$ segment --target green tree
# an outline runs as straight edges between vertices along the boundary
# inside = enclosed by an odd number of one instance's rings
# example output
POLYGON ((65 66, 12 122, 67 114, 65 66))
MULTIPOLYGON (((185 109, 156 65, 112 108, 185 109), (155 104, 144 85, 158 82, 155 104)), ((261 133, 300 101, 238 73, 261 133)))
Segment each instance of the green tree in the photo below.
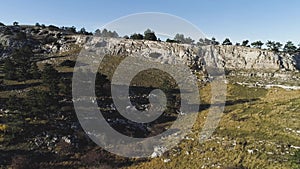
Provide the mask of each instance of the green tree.
POLYGON ((31 64, 31 67, 29 71, 32 78, 35 79, 39 79, 41 76, 41 74, 40 70, 39 70, 37 65, 36 62, 35 62, 31 64))
POLYGON ((199 46, 214 45, 216 44, 214 43, 218 43, 214 40, 216 39, 214 38, 211 40, 206 38, 202 39, 204 38, 200 38, 199 41, 198 43, 197 41, 197 45, 199 46))
POLYGON ((30 73, 28 70, 30 69, 31 65, 30 61, 33 56, 33 54, 30 48, 31 47, 26 46, 20 49, 16 49, 14 50, 9 58, 5 60, 4 67, 5 79, 13 80, 24 81, 30 79, 30 73))
POLYGON ((30 73, 28 70, 30 69, 31 65, 30 61, 33 56, 33 53, 30 47, 29 46, 25 46, 25 47, 16 50, 12 53, 11 57, 12 57, 15 64, 14 66, 16 67, 16 76, 18 81, 24 81, 30 79, 30 73))
POLYGON ((250 44, 255 48, 261 49, 264 44, 264 43, 260 41, 256 41, 250 44))
POLYGON ((101 30, 99 29, 97 29, 94 34, 96 36, 101 36, 101 30))
POLYGON ((153 31, 148 28, 145 32, 144 30, 144 35, 146 35, 148 33, 155 33, 153 31))
POLYGON ((194 40, 193 39, 189 37, 185 38, 186 37, 182 34, 176 34, 174 38, 174 40, 180 42, 180 43, 189 44, 193 44, 194 42, 194 40))
POLYGON ((166 42, 171 43, 180 43, 180 42, 176 40, 172 40, 168 38, 167 40, 166 38, 166 42))
POLYGON ((72 83, 72 80, 69 78, 61 78, 60 81, 60 93, 66 97, 69 98, 71 98, 72 94, 72 85, 71 87, 72 83))
POLYGON ((217 38, 212 37, 211 42, 212 45, 219 45, 219 42, 215 39, 217 38))
POLYGON ((4 70, 4 79, 11 80, 15 80, 16 78, 16 68, 13 62, 10 58, 7 58, 4 63, 3 72, 4 70))
POLYGON ((42 76, 43 84, 49 88, 51 94, 56 95, 58 94, 59 90, 58 83, 59 85, 59 74, 57 70, 50 64, 48 64, 48 63, 44 65, 44 68, 42 72, 42 76))
POLYGON ((83 35, 87 34, 86 30, 83 26, 83 28, 81 28, 79 32, 81 34, 85 34, 83 35))
POLYGON ((134 33, 134 34, 130 36, 130 39, 139 40, 143 40, 144 38, 142 34, 138 34, 134 33))
POLYGON ((18 26, 19 24, 19 23, 15 21, 14 23, 13 21, 13 26, 18 26))
POLYGON ((157 41, 157 38, 154 31, 152 31, 149 29, 147 29, 144 33, 144 39, 146 40, 157 41))
POLYGON ((249 40, 245 40, 243 41, 241 46, 248 46, 249 40))
POLYGON ((283 51, 287 53, 292 54, 296 53, 297 49, 297 47, 292 43, 294 42, 288 41, 284 46, 283 51))
POLYGON ((268 48, 270 50, 275 52, 279 52, 281 48, 283 45, 279 42, 271 41, 267 41, 266 45, 268 48))
POLYGON ((222 45, 232 45, 232 43, 229 38, 227 38, 223 41, 222 45))

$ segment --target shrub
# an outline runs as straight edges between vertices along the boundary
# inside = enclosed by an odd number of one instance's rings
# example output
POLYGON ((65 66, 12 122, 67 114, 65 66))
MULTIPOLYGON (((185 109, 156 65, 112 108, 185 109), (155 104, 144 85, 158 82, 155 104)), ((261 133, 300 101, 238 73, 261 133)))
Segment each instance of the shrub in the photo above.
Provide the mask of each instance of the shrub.
POLYGON ((223 41, 222 45, 232 45, 232 43, 229 38, 227 38, 223 41))
POLYGON ((134 33, 134 34, 130 36, 130 39, 139 40, 143 40, 144 39, 143 35, 134 33))
POLYGON ((76 62, 71 60, 67 60, 63 61, 61 64, 60 62, 60 66, 73 67, 75 66, 76 62))
POLYGON ((8 126, 4 124, 0 124, 0 131, 2 132, 6 132, 8 130, 8 126))
POLYGON ((14 156, 12 159, 11 166, 12 169, 26 169, 31 168, 30 165, 30 161, 26 156, 22 155, 16 155, 18 156, 14 156))

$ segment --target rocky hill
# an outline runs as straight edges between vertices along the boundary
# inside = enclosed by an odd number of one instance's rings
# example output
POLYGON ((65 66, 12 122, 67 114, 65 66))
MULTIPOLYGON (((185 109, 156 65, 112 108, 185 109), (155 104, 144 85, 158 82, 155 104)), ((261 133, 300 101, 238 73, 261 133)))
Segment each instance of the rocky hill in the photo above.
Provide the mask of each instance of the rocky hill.
MULTIPOLYGON (((300 58, 300 54, 291 55, 281 52, 276 53, 272 51, 261 49, 256 49, 247 47, 226 45, 226 46, 219 45, 211 46, 200 46, 173 43, 150 41, 125 39, 120 38, 116 39, 110 39, 110 45, 109 50, 111 55, 126 55, 139 52, 142 52, 147 55, 162 63, 170 63, 183 62, 196 70, 203 70, 204 67, 213 63, 217 63, 217 66, 224 67, 228 75, 242 75, 243 77, 276 78, 283 81, 290 80, 295 81, 299 81, 300 58)), ((44 55, 49 56, 54 55, 68 51, 75 47, 81 47, 89 40, 90 36, 80 34, 70 28, 60 28, 53 26, 0 26, 0 59, 8 57, 14 49, 27 45, 31 47, 36 55, 44 55)), ((96 37, 92 42, 97 44, 96 37)))

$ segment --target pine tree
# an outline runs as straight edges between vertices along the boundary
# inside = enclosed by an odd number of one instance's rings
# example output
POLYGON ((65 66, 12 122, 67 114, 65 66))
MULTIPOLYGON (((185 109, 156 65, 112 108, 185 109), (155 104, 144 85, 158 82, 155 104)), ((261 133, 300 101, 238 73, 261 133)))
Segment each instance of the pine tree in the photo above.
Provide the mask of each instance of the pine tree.
POLYGON ((232 45, 232 43, 229 38, 227 38, 223 41, 222 45, 232 45))
POLYGON ((250 44, 255 48, 261 49, 264 44, 264 43, 260 41, 257 41, 250 44))
POLYGON ((41 76, 40 69, 39 71, 38 67, 36 63, 32 63, 31 66, 30 70, 30 74, 33 79, 39 79, 41 76))
POLYGON ((42 78, 44 85, 48 87, 50 91, 51 94, 56 95, 58 94, 59 90, 58 84, 59 82, 59 74, 57 70, 50 64, 45 64, 42 74, 42 78))
POLYGON ((29 46, 26 46, 19 49, 14 50, 14 51, 11 56, 12 60, 13 58, 13 63, 16 70, 15 72, 16 78, 19 81, 24 81, 30 79, 30 72, 29 72, 31 65, 30 61, 33 56, 33 53, 29 46))
POLYGON ((4 69, 3 67, 4 75, 4 79, 11 80, 15 80, 16 78, 16 68, 12 60, 8 58, 7 58, 4 63, 4 69))

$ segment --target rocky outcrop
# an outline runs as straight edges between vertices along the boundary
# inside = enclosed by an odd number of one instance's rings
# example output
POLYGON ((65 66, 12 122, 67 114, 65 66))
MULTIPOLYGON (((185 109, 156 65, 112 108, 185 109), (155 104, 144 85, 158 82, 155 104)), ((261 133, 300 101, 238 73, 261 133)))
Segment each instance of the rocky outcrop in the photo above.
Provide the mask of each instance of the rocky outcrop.
MULTIPOLYGON (((151 41, 125 39, 119 38, 115 38, 113 39, 109 39, 109 55, 128 55, 136 53, 141 53, 145 56, 162 63, 184 63, 196 70, 203 70, 204 66, 210 65, 224 68, 230 72, 230 70, 240 70, 232 72, 235 74, 239 74, 236 72, 246 72, 253 71, 247 75, 276 76, 282 76, 274 74, 282 71, 285 77, 288 72, 298 72, 300 69, 300 55, 291 56, 283 53, 276 53, 271 51, 260 49, 255 49, 247 47, 237 46, 224 46, 220 45, 212 46, 201 46, 172 43, 151 41)), ((90 36, 86 36, 55 27, 27 26, 0 26, 0 60, 10 55, 13 49, 28 45, 32 47, 34 53, 40 55, 54 55, 72 50, 75 47, 81 47, 89 41, 97 46, 101 45, 98 38, 90 38, 90 36)))
POLYGON ((86 41, 87 36, 82 35, 75 32, 72 32, 52 26, 47 27, 35 26, 27 26, 21 25, 23 26, 0 26, 0 60, 7 57, 11 54, 14 49, 20 48, 24 46, 30 46, 35 54, 42 55, 52 55, 60 53, 69 51, 77 45, 82 44, 86 41))
MULTIPOLYGON (((141 53, 144 57, 148 57, 164 64, 170 63, 183 62, 196 69, 201 69, 205 65, 214 65, 218 67, 222 67, 228 70, 254 70, 257 72, 266 72, 289 71, 297 71, 299 68, 299 56, 291 56, 287 54, 277 53, 271 51, 238 46, 201 46, 172 43, 162 42, 130 40, 126 39, 109 39, 109 51, 108 49, 110 55, 131 55, 137 53, 141 53)), ((99 39, 95 38, 89 43, 100 45, 99 39)))

